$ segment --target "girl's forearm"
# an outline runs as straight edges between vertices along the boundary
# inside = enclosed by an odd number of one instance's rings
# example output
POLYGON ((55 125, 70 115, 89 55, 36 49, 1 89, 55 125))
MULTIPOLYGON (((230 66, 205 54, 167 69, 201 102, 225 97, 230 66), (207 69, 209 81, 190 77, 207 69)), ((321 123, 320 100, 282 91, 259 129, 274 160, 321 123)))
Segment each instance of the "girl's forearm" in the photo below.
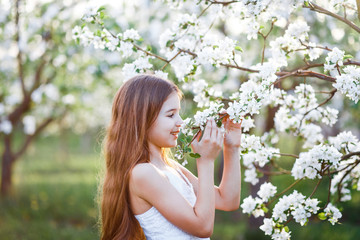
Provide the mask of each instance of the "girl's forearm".
POLYGON ((215 212, 215 201, 214 178, 214 161, 199 158, 197 161, 198 181, 198 187, 197 200, 194 206, 194 210, 196 215, 202 220, 205 225, 206 223, 206 228, 212 231, 214 222, 215 212))
POLYGON ((224 152, 223 150, 224 158, 224 166, 222 178, 219 188, 219 193, 223 202, 232 210, 238 209, 240 202, 241 178, 240 159, 239 148, 235 147, 228 147, 224 146, 224 152))

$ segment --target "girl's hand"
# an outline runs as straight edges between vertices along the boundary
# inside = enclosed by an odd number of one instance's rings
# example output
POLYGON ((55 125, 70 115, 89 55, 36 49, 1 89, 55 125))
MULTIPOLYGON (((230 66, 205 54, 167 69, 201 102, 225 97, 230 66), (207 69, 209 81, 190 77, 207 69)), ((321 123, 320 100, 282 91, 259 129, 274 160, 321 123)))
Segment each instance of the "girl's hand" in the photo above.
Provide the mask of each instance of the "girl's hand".
POLYGON ((226 118, 223 123, 225 128, 224 147, 226 147, 239 148, 241 144, 241 123, 235 123, 231 120, 228 118, 226 118))
POLYGON ((211 160, 215 160, 221 149, 224 137, 221 131, 217 126, 214 119, 212 119, 207 122, 204 132, 200 132, 196 138, 192 143, 191 145, 193 149, 194 152, 199 154, 201 155, 201 159, 211 160), (203 135, 202 137, 201 139, 201 135, 203 135))

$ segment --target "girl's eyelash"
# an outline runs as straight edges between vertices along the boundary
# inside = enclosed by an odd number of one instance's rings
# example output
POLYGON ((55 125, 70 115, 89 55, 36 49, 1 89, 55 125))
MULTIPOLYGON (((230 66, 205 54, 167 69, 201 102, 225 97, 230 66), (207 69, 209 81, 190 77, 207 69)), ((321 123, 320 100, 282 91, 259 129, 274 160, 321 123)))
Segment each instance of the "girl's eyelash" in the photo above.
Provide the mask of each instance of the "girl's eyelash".
POLYGON ((175 114, 171 114, 167 117, 173 117, 174 115, 175 114))

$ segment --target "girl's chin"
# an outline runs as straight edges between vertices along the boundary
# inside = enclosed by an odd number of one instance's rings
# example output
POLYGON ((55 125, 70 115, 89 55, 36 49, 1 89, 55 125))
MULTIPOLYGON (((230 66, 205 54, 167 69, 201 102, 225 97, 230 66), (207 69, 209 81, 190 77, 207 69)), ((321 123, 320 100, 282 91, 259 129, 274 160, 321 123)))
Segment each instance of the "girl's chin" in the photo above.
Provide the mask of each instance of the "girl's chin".
POLYGON ((167 148, 172 148, 177 146, 177 142, 176 141, 173 143, 169 143, 168 146, 164 147, 167 148))

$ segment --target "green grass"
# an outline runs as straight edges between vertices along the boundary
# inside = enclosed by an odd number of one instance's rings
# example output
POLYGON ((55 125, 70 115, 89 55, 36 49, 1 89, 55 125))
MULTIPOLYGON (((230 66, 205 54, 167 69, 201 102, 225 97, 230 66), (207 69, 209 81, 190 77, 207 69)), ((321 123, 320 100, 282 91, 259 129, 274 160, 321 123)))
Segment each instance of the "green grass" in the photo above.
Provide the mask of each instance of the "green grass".
MULTIPOLYGON (((71 135, 64 136, 59 138, 53 137, 44 137, 33 144, 25 156, 15 165, 13 193, 8 198, 0 200, 0 240, 60 240, 65 239, 69 240, 98 239, 97 216, 97 207, 96 200, 99 170, 101 165, 101 156, 99 148, 94 137, 90 137, 91 141, 87 138, 71 135)), ((312 240, 345 240, 360 239, 360 193, 353 194, 353 200, 343 205, 343 213, 342 224, 333 226, 327 222, 320 221, 315 218, 310 221, 307 227, 302 227, 298 224, 289 224, 293 240, 301 239, 312 240)), ((271 239, 264 235, 262 231, 248 223, 248 217, 238 210, 234 212, 225 212, 217 211, 214 232, 211 240, 252 240, 271 239)), ((273 179, 278 188, 278 193, 285 188, 294 180, 286 176, 281 176, 273 179)), ((312 193, 311 181, 303 181, 295 187, 304 194, 312 193)), ((314 197, 321 199, 327 199, 326 190, 328 182, 325 178, 314 197)), ((242 197, 247 196, 249 191, 249 183, 242 183, 242 197)), ((287 167, 292 164, 285 161, 282 166, 287 167)), ((194 164, 190 163, 188 168, 193 169, 194 164)))
POLYGON ((2 200, 0 204, 0 239, 4 240, 21 239, 33 240, 44 239, 98 239, 98 233, 96 224, 97 208, 95 200, 97 187, 97 176, 100 163, 100 154, 95 150, 83 151, 79 145, 81 138, 73 136, 65 146, 56 138, 46 138, 37 142, 25 157, 18 162, 15 167, 13 192, 9 198, 2 200))

